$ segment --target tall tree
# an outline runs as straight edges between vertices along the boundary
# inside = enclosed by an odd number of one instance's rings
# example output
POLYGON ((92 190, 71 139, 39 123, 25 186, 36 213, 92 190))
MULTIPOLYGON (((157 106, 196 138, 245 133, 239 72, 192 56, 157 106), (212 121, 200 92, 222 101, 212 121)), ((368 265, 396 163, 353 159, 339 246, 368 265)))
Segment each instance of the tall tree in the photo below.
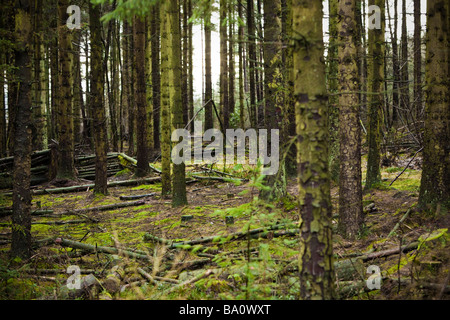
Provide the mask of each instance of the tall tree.
POLYGON ((58 0, 58 14, 59 19, 58 30, 59 60, 59 86, 58 91, 59 93, 57 109, 59 148, 59 152, 60 156, 58 161, 57 178, 73 180, 76 176, 74 161, 73 118, 72 101, 73 73, 72 31, 66 26, 66 22, 69 16, 66 11, 69 4, 68 0, 58 0))
POLYGON ((15 140, 14 145, 13 192, 12 238, 11 247, 11 257, 29 258, 31 251, 31 194, 30 190, 31 168, 31 84, 32 77, 31 72, 32 25, 31 11, 33 4, 29 0, 16 1, 15 28, 16 43, 15 54, 16 78, 18 82, 17 103, 15 104, 16 114, 14 121, 14 136, 15 140))
POLYGON ((93 116, 95 153, 96 157, 95 162, 95 183, 94 192, 100 194, 107 194, 107 141, 106 124, 105 107, 103 102, 104 88, 104 71, 102 55, 103 49, 101 37, 101 31, 100 15, 101 5, 93 5, 89 1, 89 18, 90 34, 91 56, 91 83, 90 100, 93 116))
POLYGON ((153 92, 152 96, 153 108, 153 145, 155 150, 160 150, 160 111, 161 99, 160 88, 161 86, 160 61, 160 6, 159 1, 152 6, 151 20, 152 28, 151 46, 152 54, 152 80, 151 78, 153 92))
POLYGON ((145 37, 146 31, 144 18, 137 16, 134 19, 133 27, 134 31, 134 55, 136 67, 135 72, 136 76, 135 89, 136 94, 135 99, 135 103, 136 117, 135 117, 137 132, 136 131, 137 145, 137 161, 136 176, 144 176, 149 173, 148 144, 148 137, 147 133, 148 129, 147 112, 145 68, 145 37))
POLYGON ((357 36, 356 13, 356 1, 340 1, 338 9, 340 22, 339 27, 338 49, 339 81, 339 144, 340 148, 339 157, 340 168, 339 179, 339 229, 342 234, 348 238, 355 238, 360 230, 363 221, 362 198, 361 171, 361 142, 359 118, 360 109, 358 89, 359 85, 357 61, 357 51, 355 37, 357 36))
MULTIPOLYGON (((172 125, 174 129, 184 129, 183 112, 183 108, 187 107, 182 104, 181 87, 181 49, 180 51, 181 38, 179 22, 179 4, 178 0, 169 0, 169 11, 166 13, 169 21, 169 26, 171 34, 171 44, 169 54, 169 63, 172 73, 173 88, 170 95, 170 100, 173 104, 171 109, 172 113, 172 125)), ((173 164, 173 182, 172 186, 173 190, 172 202, 172 206, 175 207, 181 206, 187 204, 185 172, 185 163, 183 162, 179 164, 173 164)))
POLYGON ((407 31, 406 4, 406 0, 402 0, 402 18, 401 37, 401 41, 400 45, 401 49, 401 69, 400 67, 401 75, 401 87, 400 91, 401 97, 401 109, 404 110, 405 119, 408 119, 409 114, 406 110, 411 110, 409 94, 409 90, 408 53, 408 36, 407 31))
POLYGON ((449 2, 442 0, 427 0, 427 7, 426 53, 425 76, 426 88, 425 93, 425 113, 423 161, 423 167, 419 197, 419 206, 423 208, 437 209, 441 206, 441 210, 450 208, 450 119, 449 98, 449 57, 448 53, 449 41, 449 2))
POLYGON ((373 28, 368 30, 368 41, 369 45, 368 52, 368 90, 370 94, 368 98, 368 133, 367 137, 368 143, 368 152, 366 182, 365 187, 368 191, 370 189, 381 180, 380 162, 381 120, 381 113, 384 103, 383 85, 384 81, 384 61, 385 31, 384 0, 369 0, 369 5, 376 5, 380 10, 380 28, 373 28))
POLYGON ((206 0, 205 6, 204 21, 205 45, 205 109, 205 130, 214 128, 213 113, 213 106, 211 101, 212 97, 212 84, 211 61, 211 34, 212 26, 211 22, 212 2, 211 0, 206 0))
MULTIPOLYGON (((422 109, 422 62, 421 29, 421 0, 414 0, 414 90, 414 102, 415 118, 417 123, 421 117, 422 109)), ((416 131, 418 128, 416 125, 416 131)))
POLYGON ((334 272, 332 250, 332 236, 330 182, 328 168, 327 93, 326 89, 322 21, 322 0, 293 0, 292 5, 293 20, 292 33, 294 44, 293 58, 294 78, 294 93, 297 133, 297 158, 299 162, 299 169, 298 176, 299 180, 300 242, 299 258, 300 294, 302 299, 330 299, 335 297, 334 288, 334 272))
POLYGON ((256 82, 255 78, 256 68, 255 64, 256 62, 256 48, 255 37, 254 14, 254 0, 247 0, 247 25, 248 47, 249 78, 250 110, 250 121, 251 127, 256 128, 257 123, 256 104, 256 82))
POLYGON ((170 194, 172 190, 171 183, 171 164, 170 160, 171 154, 171 135, 170 90, 169 88, 171 80, 169 58, 169 53, 171 44, 169 34, 169 15, 170 1, 165 1, 160 3, 160 21, 161 43, 161 114, 161 160, 162 172, 161 176, 162 180, 162 195, 166 196, 170 194))
POLYGON ((238 5, 238 46, 239 66, 238 70, 239 74, 239 96, 240 124, 240 128, 244 128, 245 124, 244 101, 244 65, 243 61, 244 57, 244 31, 243 10, 243 6, 242 2, 238 2, 237 7, 238 5))
POLYGON ((228 81, 228 58, 227 51, 228 53, 227 42, 227 0, 220 0, 220 24, 219 28, 220 38, 220 80, 219 78, 220 86, 220 106, 221 116, 223 123, 224 128, 222 129, 227 129, 229 126, 229 95, 228 88, 229 90, 228 81))
MULTIPOLYGON (((282 29, 281 22, 281 0, 264 0, 264 43, 263 47, 264 53, 264 70, 265 100, 265 128, 270 134, 267 139, 267 149, 272 150, 271 146, 274 141, 275 136, 272 135, 271 130, 274 129, 280 130, 282 121, 282 111, 284 100, 284 93, 283 88, 284 86, 282 74, 282 55, 281 48, 282 44, 281 33, 282 29)), ((286 194, 286 183, 284 171, 284 161, 280 161, 278 173, 267 176, 265 182, 271 189, 261 191, 260 196, 267 200, 279 199, 286 194)), ((279 139, 279 135, 275 138, 279 139)))
MULTIPOLYGON (((330 145, 329 162, 331 179, 336 182, 339 180, 339 119, 338 72, 338 68, 339 64, 338 59, 338 10, 339 4, 338 0, 328 0, 329 8, 329 33, 330 33, 327 59, 328 65, 327 79, 329 95, 329 113, 330 145)), ((346 42, 345 45, 349 45, 346 42)))

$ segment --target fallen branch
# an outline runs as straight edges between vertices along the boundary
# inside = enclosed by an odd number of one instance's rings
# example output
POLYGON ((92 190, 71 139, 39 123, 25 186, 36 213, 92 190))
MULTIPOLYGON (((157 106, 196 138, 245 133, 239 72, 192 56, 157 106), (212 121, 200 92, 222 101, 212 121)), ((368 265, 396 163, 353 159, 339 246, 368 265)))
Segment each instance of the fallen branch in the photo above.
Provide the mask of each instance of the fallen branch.
POLYGON ((393 180, 389 185, 390 186, 401 176, 411 163, 419 152, 423 150, 423 147, 422 147, 417 151, 416 152, 408 163, 405 167, 393 180))
POLYGON ((122 200, 132 200, 144 198, 149 197, 156 195, 156 193, 150 193, 148 194, 136 195, 132 195, 128 196, 124 195, 119 197, 121 201, 122 200))
POLYGON ((94 211, 104 211, 113 210, 121 208, 135 206, 144 205, 146 201, 142 200, 138 200, 140 201, 129 202, 125 202, 112 204, 93 207, 84 208, 72 210, 68 210, 59 214, 61 215, 78 214, 94 211))
POLYGON ((113 247, 99 246, 87 244, 67 239, 61 238, 56 238, 55 243, 62 245, 60 246, 70 247, 75 249, 79 249, 96 253, 96 252, 110 254, 120 254, 127 257, 149 261, 154 260, 150 256, 141 254, 131 251, 113 247))
POLYGON ((402 222, 408 217, 411 211, 411 208, 409 208, 399 221, 394 227, 388 235, 387 238, 391 237, 396 231, 399 227, 402 222))

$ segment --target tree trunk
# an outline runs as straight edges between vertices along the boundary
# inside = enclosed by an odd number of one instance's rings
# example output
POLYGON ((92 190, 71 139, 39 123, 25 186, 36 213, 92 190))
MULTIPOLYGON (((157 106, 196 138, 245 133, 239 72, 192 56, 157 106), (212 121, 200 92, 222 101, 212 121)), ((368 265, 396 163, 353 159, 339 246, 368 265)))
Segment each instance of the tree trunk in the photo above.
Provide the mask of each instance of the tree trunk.
POLYGON ((220 0, 220 25, 219 29, 220 33, 220 111, 223 124, 224 128, 222 129, 227 129, 229 126, 229 108, 228 77, 227 42, 227 0, 220 0))
POLYGON ((107 194, 107 142, 106 125, 105 108, 103 103, 104 87, 104 72, 102 60, 102 43, 101 38, 100 5, 95 6, 89 3, 89 13, 91 56, 91 108, 93 113, 95 154, 96 154, 95 163, 95 185, 94 192, 100 194, 107 194))
POLYGON ((450 117, 449 100, 449 75, 448 36, 449 2, 444 0, 427 0, 427 26, 425 80, 426 84, 425 99, 425 120, 423 162, 423 167, 419 197, 419 207, 432 209, 442 207, 444 211, 450 209, 450 143, 449 121, 450 117))
POLYGON ((293 55, 294 79, 294 95, 297 131, 297 156, 300 161, 298 174, 299 182, 300 240, 299 257, 300 295, 302 299, 331 299, 335 296, 334 289, 334 276, 332 252, 332 236, 330 183, 328 171, 328 139, 327 116, 327 94, 326 90, 322 22, 322 0, 293 0, 292 4, 293 18, 293 39, 295 43, 293 55))
POLYGON ((401 47, 401 66, 400 70, 401 74, 401 87, 400 91, 401 97, 400 99, 401 103, 401 108, 403 111, 404 117, 406 120, 411 117, 410 110, 409 87, 408 64, 408 42, 407 33, 406 10, 406 0, 402 0, 402 27, 400 49, 401 47))
POLYGON ((58 10, 59 16, 58 33, 59 55, 59 65, 61 69, 59 71, 59 99, 57 107, 58 120, 59 158, 57 174, 57 178, 72 180, 76 178, 74 162, 73 117, 72 99, 73 77, 73 69, 72 34, 71 30, 66 26, 66 22, 69 16, 66 11, 69 5, 68 0, 58 0, 58 10))
POLYGON ((162 180, 162 196, 168 196, 171 192, 171 162, 170 158, 171 142, 170 100, 170 82, 171 78, 170 74, 169 53, 170 48, 169 27, 169 18, 168 14, 169 6, 169 1, 160 2, 161 44, 161 166, 162 172, 161 176, 162 180))
POLYGON ((341 1, 338 8, 340 25, 339 26, 338 50, 339 92, 339 141, 340 149, 339 200, 339 230, 345 237, 354 239, 358 234, 363 222, 362 198, 361 175, 361 142, 359 118, 360 109, 358 89, 359 89, 356 42, 357 30, 355 2, 343 2, 341 1))
POLYGON ((31 165, 31 79, 31 69, 32 27, 31 9, 32 4, 27 1, 16 1, 15 28, 16 43, 15 52, 15 61, 17 80, 19 82, 16 109, 16 115, 14 121, 15 132, 14 136, 15 140, 14 144, 13 197, 12 233, 11 254, 12 257, 28 258, 31 254, 31 195, 30 191, 31 165))
POLYGON ((136 95, 135 94, 136 112, 136 126, 137 130, 136 134, 137 140, 137 166, 135 174, 139 177, 147 175, 150 169, 148 162, 148 138, 147 134, 148 128, 146 98, 145 59, 145 35, 146 31, 144 18, 136 17, 134 19, 134 54, 136 67, 135 72, 137 81, 134 83, 136 95))
POLYGON ((153 106, 153 142, 154 150, 160 150, 160 117, 161 95, 160 90, 161 86, 160 71, 160 16, 159 1, 152 8, 152 17, 151 21, 152 27, 152 36, 151 40, 152 56, 152 84, 153 92, 152 96, 153 106))
POLYGON ((419 125, 419 122, 422 116, 422 72, 421 74, 422 66, 421 33, 421 7, 420 9, 421 1, 419 0, 414 0, 414 112, 416 122, 415 129, 418 133, 422 126, 419 125))
POLYGON ((370 0, 368 5, 377 5, 380 9, 381 18, 380 19, 381 29, 369 29, 368 67, 368 89, 370 93, 368 100, 368 136, 367 134, 368 146, 367 172, 365 189, 369 190, 381 180, 380 165, 380 153, 381 131, 380 122, 381 124, 381 112, 383 109, 384 100, 383 96, 384 86, 383 88, 384 78, 384 34, 385 30, 384 25, 384 0, 370 0))
MULTIPOLYGON (((182 103, 181 82, 181 45, 181 36, 179 22, 179 4, 178 0, 169 0, 169 10, 166 14, 168 19, 172 42, 169 53, 169 63, 173 76, 173 88, 170 95, 170 100, 173 104, 171 109, 172 115, 172 127, 175 129, 183 129, 185 125, 183 118, 183 109, 188 107, 182 103)), ((173 187, 172 206, 175 207, 187 205, 185 172, 185 163, 183 162, 179 164, 173 163, 173 180, 172 189, 173 187)))
POLYGON ((205 105, 205 126, 204 131, 214 128, 213 113, 213 109, 211 100, 212 98, 212 85, 211 62, 211 29, 212 31, 211 18, 212 5, 211 1, 207 1, 205 10, 204 19, 205 46, 205 105))
POLYGON ((253 0, 247 0, 247 22, 248 44, 248 49, 249 71, 250 111, 250 124, 252 128, 256 128, 257 124, 256 101, 256 90, 255 75, 256 49, 255 38, 254 15, 254 5, 253 0))
MULTIPOLYGON (((281 36, 281 0, 264 0, 264 44, 263 48, 264 52, 264 67, 265 103, 265 128, 268 132, 267 141, 267 150, 272 150, 272 143, 275 143, 275 137, 271 129, 280 130, 282 121, 282 112, 284 100, 282 69, 281 36)), ((270 187, 270 190, 261 190, 260 195, 262 199, 269 200, 279 199, 286 194, 286 183, 284 171, 284 164, 279 153, 278 155, 270 155, 279 157, 279 164, 278 173, 266 176, 265 180, 265 184, 270 187)), ((280 136, 276 134, 276 138, 279 140, 280 136)), ((270 166, 275 165, 272 162, 270 166)), ((284 142, 284 137, 281 138, 284 142)))

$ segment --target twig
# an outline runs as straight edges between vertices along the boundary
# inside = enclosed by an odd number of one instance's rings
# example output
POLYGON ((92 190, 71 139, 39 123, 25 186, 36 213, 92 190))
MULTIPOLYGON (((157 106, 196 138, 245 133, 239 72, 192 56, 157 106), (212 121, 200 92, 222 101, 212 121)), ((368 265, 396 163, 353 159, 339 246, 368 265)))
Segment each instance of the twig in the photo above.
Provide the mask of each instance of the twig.
POLYGON ((408 217, 411 211, 411 208, 409 208, 399 221, 394 227, 388 235, 387 238, 391 237, 396 231, 399 227, 402 222, 408 217))
POLYGON ((417 151, 416 152, 408 163, 405 167, 394 179, 389 185, 390 186, 399 178, 408 167, 414 159, 419 152, 423 150, 423 147, 422 147, 417 151))

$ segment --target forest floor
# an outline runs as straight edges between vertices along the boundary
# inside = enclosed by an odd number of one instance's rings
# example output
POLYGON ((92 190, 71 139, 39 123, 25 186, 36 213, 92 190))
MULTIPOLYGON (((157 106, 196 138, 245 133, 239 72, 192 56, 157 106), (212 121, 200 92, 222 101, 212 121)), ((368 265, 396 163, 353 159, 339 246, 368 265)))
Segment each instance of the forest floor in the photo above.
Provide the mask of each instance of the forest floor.
MULTIPOLYGON (((228 181, 203 180, 187 184, 188 206, 173 209, 170 199, 160 198, 161 184, 157 182, 124 187, 110 187, 108 196, 95 196, 89 191, 55 194, 34 195, 32 202, 33 210, 52 209, 52 213, 32 216, 32 236, 35 241, 32 257, 25 261, 10 261, 8 256, 10 247, 10 216, 0 217, 0 299, 285 299, 297 299, 299 295, 297 258, 299 214, 295 199, 298 192, 295 178, 288 181, 288 195, 278 202, 267 204, 257 198, 259 182, 251 177, 252 173, 242 166, 231 171, 233 175, 249 178, 250 182, 236 183, 228 181), (153 194, 142 199, 133 206, 113 208, 109 210, 86 210, 82 213, 72 210, 131 202, 119 196, 153 194), (67 290, 74 279, 70 265, 80 271, 84 290, 67 290)), ((449 299, 450 238, 448 233, 449 215, 441 212, 420 213, 415 210, 420 182, 420 168, 408 168, 390 187, 389 184, 403 169, 408 160, 407 156, 398 166, 383 168, 383 182, 374 190, 364 195, 365 225, 360 235, 352 242, 334 234, 334 248, 337 290, 340 299, 449 299), (374 278, 373 270, 381 274, 381 278, 374 278)), ((334 185, 331 192, 333 205, 333 227, 337 226, 338 189, 334 185)), ((11 197, 0 196, 0 207, 11 206, 11 197)), ((123 172, 111 180, 131 179, 131 175, 123 172)))

